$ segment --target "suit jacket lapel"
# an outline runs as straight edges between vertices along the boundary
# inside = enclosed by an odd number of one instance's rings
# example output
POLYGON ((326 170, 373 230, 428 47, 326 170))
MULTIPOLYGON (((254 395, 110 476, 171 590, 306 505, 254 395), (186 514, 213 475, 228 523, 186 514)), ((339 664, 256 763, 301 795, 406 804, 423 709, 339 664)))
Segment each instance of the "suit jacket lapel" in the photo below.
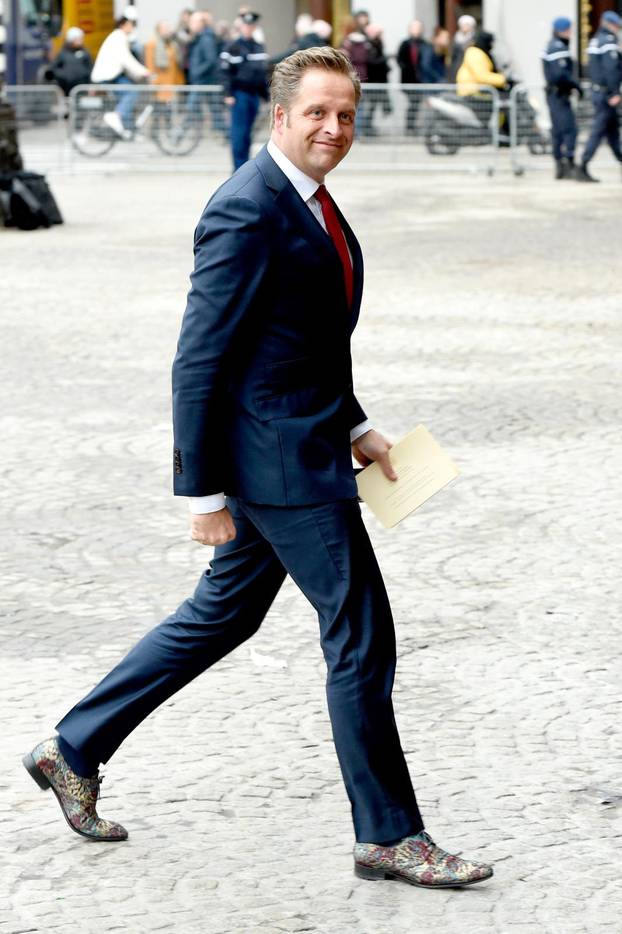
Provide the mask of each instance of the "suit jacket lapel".
MULTIPOLYGON (((331 238, 323 229, 287 178, 271 157, 265 146, 257 155, 256 162, 269 188, 275 192, 276 198, 280 202, 287 217, 292 217, 312 246, 322 251, 338 267, 342 276, 342 267, 340 258, 331 238)), ((351 331, 358 320, 363 286, 363 261, 360 246, 353 232, 336 204, 334 204, 353 259, 353 297, 351 311, 351 331)), ((343 293, 345 305, 345 284, 343 293)))
POLYGON ((286 217, 298 226, 307 240, 316 248, 323 252, 326 256, 334 260, 339 258, 330 238, 321 227, 286 176, 276 164, 264 147, 256 157, 256 162, 268 186, 275 194, 275 198, 278 202, 286 217))

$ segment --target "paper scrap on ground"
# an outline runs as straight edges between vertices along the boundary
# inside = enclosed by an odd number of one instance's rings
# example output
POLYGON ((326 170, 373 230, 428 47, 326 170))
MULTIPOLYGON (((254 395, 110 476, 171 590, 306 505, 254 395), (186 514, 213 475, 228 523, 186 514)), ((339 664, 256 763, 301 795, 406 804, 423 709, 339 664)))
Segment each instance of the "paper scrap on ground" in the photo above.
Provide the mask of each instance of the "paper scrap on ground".
POLYGON ((420 425, 391 448, 390 455, 391 462, 398 476, 397 482, 388 480, 377 463, 371 464, 357 475, 358 493, 386 528, 394 526, 459 475, 458 469, 425 427, 420 425))

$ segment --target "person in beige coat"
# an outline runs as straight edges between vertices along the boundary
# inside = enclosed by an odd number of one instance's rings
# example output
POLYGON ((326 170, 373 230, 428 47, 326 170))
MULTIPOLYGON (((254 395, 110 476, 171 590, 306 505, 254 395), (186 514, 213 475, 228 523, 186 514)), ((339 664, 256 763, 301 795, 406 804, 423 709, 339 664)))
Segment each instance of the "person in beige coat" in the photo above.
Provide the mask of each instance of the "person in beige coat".
MULTIPOLYGON (((153 82, 158 85, 180 85, 185 83, 183 68, 183 51, 177 43, 172 25, 164 21, 160 21, 156 25, 153 37, 145 45, 145 65, 154 77, 153 82)), ((157 91, 156 99, 161 102, 171 102, 173 91, 157 91)))

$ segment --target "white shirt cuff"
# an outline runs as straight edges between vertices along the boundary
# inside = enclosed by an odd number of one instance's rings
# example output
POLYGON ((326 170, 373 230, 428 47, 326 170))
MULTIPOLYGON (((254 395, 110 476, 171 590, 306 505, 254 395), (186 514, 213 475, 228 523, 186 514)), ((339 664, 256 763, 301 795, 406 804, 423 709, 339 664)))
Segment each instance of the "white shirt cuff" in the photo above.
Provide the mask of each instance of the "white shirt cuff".
POLYGON ((189 508, 191 513, 195 515, 203 514, 207 514, 221 510, 225 507, 225 497, 224 493, 218 493, 200 497, 189 497, 189 508))
POLYGON ((350 443, 352 443, 363 434, 372 429, 372 422, 367 418, 364 422, 360 423, 356 426, 350 431, 350 443))

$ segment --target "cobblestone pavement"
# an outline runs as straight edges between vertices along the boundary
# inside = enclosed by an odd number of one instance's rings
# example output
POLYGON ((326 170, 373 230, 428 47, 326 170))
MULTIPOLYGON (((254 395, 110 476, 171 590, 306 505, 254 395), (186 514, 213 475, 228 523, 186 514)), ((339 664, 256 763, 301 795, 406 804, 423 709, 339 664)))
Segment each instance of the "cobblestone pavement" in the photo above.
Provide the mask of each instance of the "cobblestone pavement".
POLYGON ((354 350, 358 393, 376 424, 395 438, 421 421, 441 440, 462 468, 459 481, 390 533, 366 516, 394 606, 400 650, 395 709, 429 831, 446 847, 495 863, 495 879, 472 889, 437 892, 356 880, 351 871, 351 820, 331 741, 323 688, 324 667, 313 613, 288 581, 259 635, 173 698, 134 733, 107 767, 100 812, 130 827, 127 844, 92 844, 68 832, 52 796, 40 794, 19 760, 130 646, 191 590, 209 554, 186 538, 186 503, 170 496, 169 369, 184 303, 193 225, 217 176, 58 178, 53 186, 69 223, 50 232, 0 233, 2 330, 2 527, 0 932, 110 932, 392 934, 409 930, 445 934, 571 934, 621 931, 620 861, 622 780, 616 730, 620 720, 620 669, 614 660, 620 637, 620 418, 619 179, 592 188, 531 177, 519 180, 372 174, 335 175, 332 189, 363 240, 367 261, 366 298, 354 350))

